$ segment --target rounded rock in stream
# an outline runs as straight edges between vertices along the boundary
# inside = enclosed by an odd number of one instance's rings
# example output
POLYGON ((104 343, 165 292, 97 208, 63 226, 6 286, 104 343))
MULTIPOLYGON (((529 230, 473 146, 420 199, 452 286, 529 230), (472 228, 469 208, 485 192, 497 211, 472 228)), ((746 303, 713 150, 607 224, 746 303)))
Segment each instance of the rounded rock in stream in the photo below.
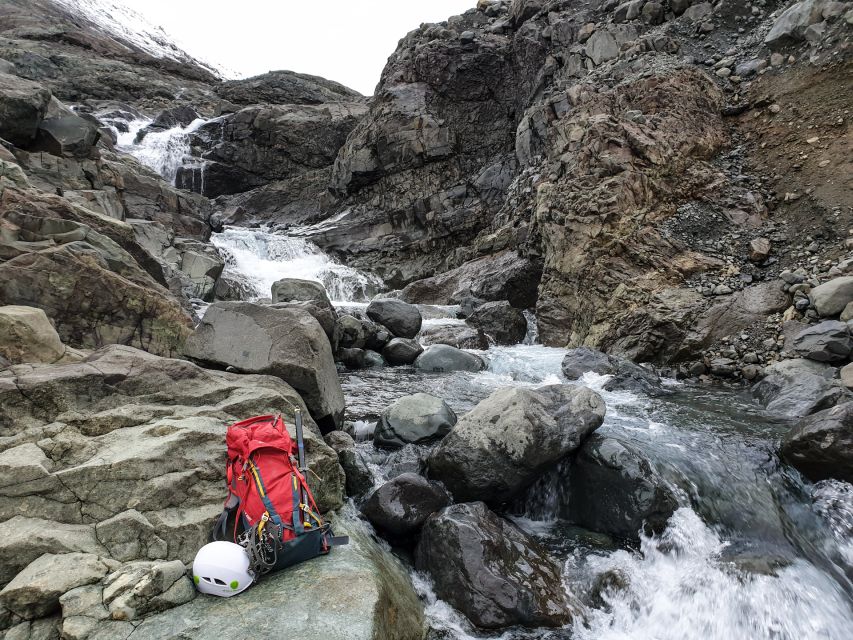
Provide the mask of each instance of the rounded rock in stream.
POLYGON ((430 574, 437 595, 463 613, 477 627, 492 629, 515 625, 555 627, 567 624, 580 611, 581 605, 567 593, 562 582, 559 567, 536 541, 516 526, 492 513, 482 502, 453 505, 429 517, 423 527, 415 555, 416 568, 430 574))
POLYGON ((388 364, 394 366, 408 365, 413 363, 419 355, 423 352, 423 348, 416 340, 404 338, 394 338, 384 347, 381 354, 388 364))
POLYGON ((586 372, 591 372, 601 375, 609 375, 614 376, 603 386, 606 391, 624 391, 639 392, 653 396, 660 395, 664 392, 658 374, 624 358, 616 357, 588 347, 578 347, 568 351, 562 362, 562 372, 567 379, 574 380, 581 378, 586 372))
POLYGON ((809 417, 804 420, 784 437, 781 447, 781 456, 804 475, 813 481, 835 478, 853 483, 853 402, 847 402, 809 417))
POLYGON ((495 392, 462 417, 451 432, 428 457, 429 477, 443 481, 457 501, 482 500, 494 506, 508 502, 531 484, 547 470, 579 447, 584 440, 601 425, 605 414, 605 403, 598 394, 585 387, 554 385, 534 390, 519 388, 504 388, 495 392))
POLYGON ((377 422, 374 434, 374 444, 379 447, 390 448, 399 448, 411 443, 422 444, 439 439, 447 435, 457 422, 457 416, 443 399, 423 393, 402 397, 385 409, 377 422))
POLYGON ((615 439, 595 434, 580 447, 571 469, 569 513, 573 521, 588 529, 621 537, 638 540, 640 531, 659 533, 664 529, 669 518, 679 506, 674 495, 664 482, 654 471, 649 460, 640 452, 615 439))
POLYGON ((430 481, 415 473, 406 472, 388 481, 373 492, 362 507, 362 512, 377 529, 395 538, 402 538, 417 532, 429 516, 449 505, 451 501, 447 492, 440 484, 430 481))
POLYGON ((520 343, 524 340, 527 330, 527 322, 522 311, 513 307, 506 301, 494 301, 485 303, 475 308, 472 314, 468 317, 467 322, 482 331, 499 345, 514 345, 520 343))
POLYGON ((422 317, 420 312, 415 306, 397 299, 387 298, 374 299, 368 306, 366 313, 370 319, 384 326, 395 336, 402 338, 414 338, 420 330, 422 325, 422 317))
POLYGON ((414 363, 416 368, 427 372, 444 373, 458 371, 477 372, 485 369, 486 365, 481 357, 444 344, 438 344, 427 347, 417 358, 414 363))

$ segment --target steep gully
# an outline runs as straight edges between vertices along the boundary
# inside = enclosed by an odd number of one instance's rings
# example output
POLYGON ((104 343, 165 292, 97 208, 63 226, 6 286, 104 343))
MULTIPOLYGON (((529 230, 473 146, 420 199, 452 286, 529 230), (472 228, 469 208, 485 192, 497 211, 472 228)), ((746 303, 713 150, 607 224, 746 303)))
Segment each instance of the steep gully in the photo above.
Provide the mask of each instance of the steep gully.
MULTIPOLYGON (((661 398, 603 390, 607 377, 588 374, 580 382, 600 392, 607 402, 607 417, 599 432, 643 451, 678 497, 680 505, 661 536, 643 536, 637 549, 574 526, 565 519, 566 465, 540 480, 508 515, 539 540, 562 563, 565 588, 575 593, 590 593, 597 576, 615 576, 623 588, 603 591, 598 601, 588 603, 584 617, 565 630, 510 629, 495 637, 482 634, 432 592, 428 579, 414 572, 413 579, 427 606, 427 614, 437 638, 578 638, 582 639, 657 638, 847 638, 853 625, 853 487, 840 481, 806 482, 776 459, 777 442, 790 424, 770 417, 747 398, 733 392, 699 389, 670 381, 671 395, 661 398)), ((340 372, 347 401, 347 420, 365 457, 371 460, 378 485, 394 467, 416 464, 421 452, 413 445, 389 455, 380 452, 371 445, 372 424, 385 406, 414 389, 442 397, 460 416, 500 386, 536 387, 565 381, 560 365, 566 350, 535 344, 535 318, 529 316, 530 330, 525 344, 479 351, 490 364, 480 373, 426 374, 407 367, 340 372)), ((267 297, 271 283, 284 276, 321 280, 338 308, 364 304, 381 287, 380 280, 334 261, 306 239, 312 228, 297 228, 284 235, 266 229, 231 227, 211 239, 226 261, 226 273, 244 282, 255 298, 267 297)), ((187 137, 200 122, 147 136, 137 145, 133 133, 146 123, 139 122, 119 140, 122 148, 172 180, 178 167, 191 162, 187 137)), ((454 307, 423 307, 426 325, 457 322, 454 307)))

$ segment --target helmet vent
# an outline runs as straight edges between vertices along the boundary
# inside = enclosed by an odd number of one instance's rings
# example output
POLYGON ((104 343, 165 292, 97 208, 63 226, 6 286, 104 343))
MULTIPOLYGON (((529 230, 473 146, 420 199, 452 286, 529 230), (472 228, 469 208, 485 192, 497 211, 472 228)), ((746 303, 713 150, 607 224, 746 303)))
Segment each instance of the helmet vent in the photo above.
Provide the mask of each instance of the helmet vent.
POLYGON ((222 580, 214 577, 213 582, 218 585, 224 586, 227 584, 222 580))

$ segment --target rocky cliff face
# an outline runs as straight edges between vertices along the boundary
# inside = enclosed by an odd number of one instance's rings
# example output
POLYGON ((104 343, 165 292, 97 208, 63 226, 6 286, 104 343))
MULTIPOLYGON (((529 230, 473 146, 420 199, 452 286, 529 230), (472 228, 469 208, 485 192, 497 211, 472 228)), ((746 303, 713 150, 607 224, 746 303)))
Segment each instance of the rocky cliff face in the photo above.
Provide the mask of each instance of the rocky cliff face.
MULTIPOLYGON (((331 177, 328 210, 339 214, 312 239, 356 265, 379 272, 391 286, 400 286, 467 263, 480 267, 511 252, 534 273, 541 271, 535 305, 542 341, 555 346, 591 345, 649 362, 672 363, 718 356, 721 338, 747 332, 750 338, 736 350, 746 352, 781 335, 781 324, 753 331, 755 322, 786 309, 791 302, 772 281, 782 272, 840 256, 851 212, 849 187, 817 186, 815 171, 844 159, 849 137, 849 117, 841 105, 849 96, 849 3, 741 3, 639 2, 480 2, 474 9, 439 24, 426 24, 405 36, 389 61, 368 113, 339 151, 331 177), (807 108, 799 99, 782 107, 781 96, 794 94, 806 76, 813 92, 838 95, 807 108), (806 217, 819 228, 809 253, 800 237, 791 233, 806 217), (821 146, 820 160, 803 161, 814 144, 821 146), (767 139, 770 130, 787 135, 785 144, 767 139), (725 332, 710 329, 724 315, 725 332)), ((442 302, 431 279, 407 288, 410 301, 442 302)))

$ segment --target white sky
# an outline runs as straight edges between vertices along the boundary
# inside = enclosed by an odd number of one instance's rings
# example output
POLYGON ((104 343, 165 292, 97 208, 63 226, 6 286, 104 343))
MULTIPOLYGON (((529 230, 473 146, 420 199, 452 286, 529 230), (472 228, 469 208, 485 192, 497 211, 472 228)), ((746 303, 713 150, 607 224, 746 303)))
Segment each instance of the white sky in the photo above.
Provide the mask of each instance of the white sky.
POLYGON ((366 95, 372 94, 388 57, 404 35, 424 22, 439 22, 475 6, 475 0, 131 0, 121 0, 156 26, 160 26, 189 54, 244 77, 282 69, 322 76, 342 83, 366 95))

